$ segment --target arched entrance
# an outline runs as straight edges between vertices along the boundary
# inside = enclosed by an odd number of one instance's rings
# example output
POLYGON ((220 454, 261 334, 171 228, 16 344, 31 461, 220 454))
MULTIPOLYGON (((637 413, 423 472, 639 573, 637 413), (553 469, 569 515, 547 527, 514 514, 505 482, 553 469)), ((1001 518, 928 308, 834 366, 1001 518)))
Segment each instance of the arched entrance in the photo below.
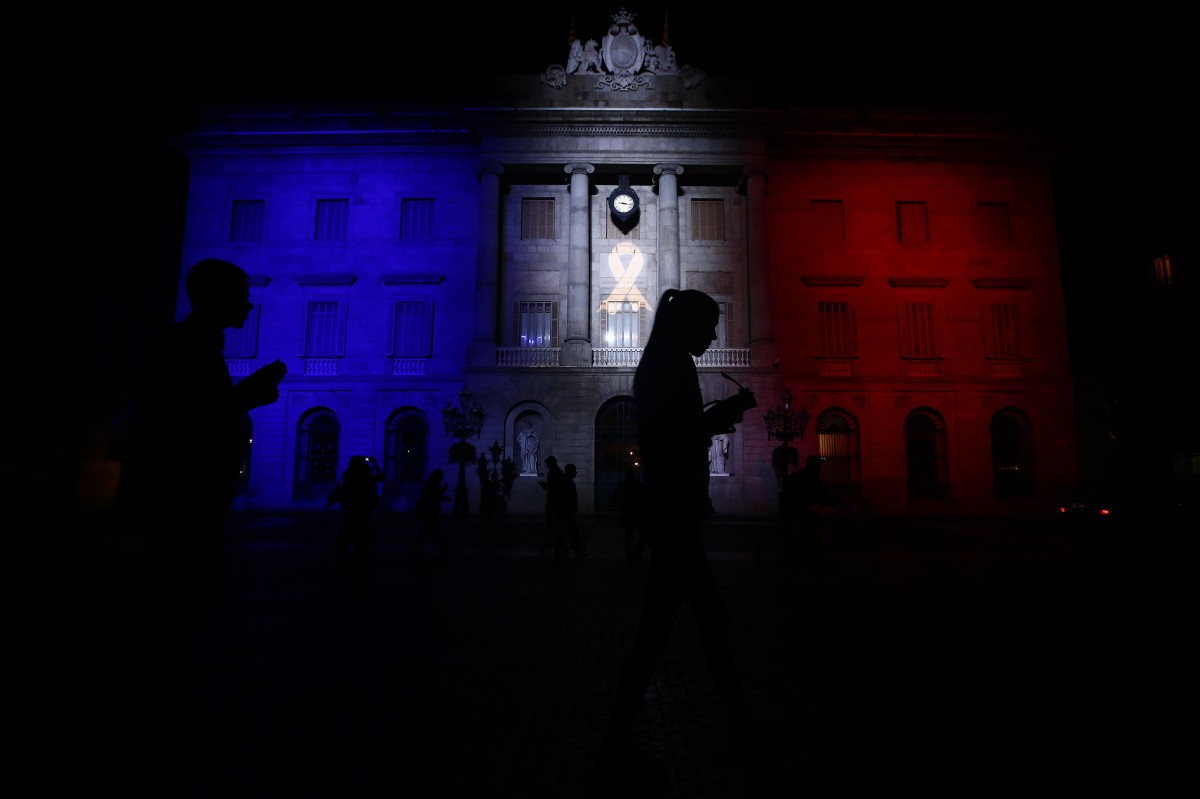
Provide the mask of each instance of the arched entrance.
POLYGON ((1025 413, 1015 408, 1002 408, 993 415, 990 426, 994 497, 1002 500, 1032 497, 1034 481, 1033 467, 1032 438, 1029 420, 1025 413))
POLYGON ((617 510, 610 499, 617 484, 623 479, 625 467, 631 465, 638 466, 638 452, 637 409, 634 399, 628 395, 612 399, 603 405, 597 413, 595 432, 595 511, 608 512, 617 510))

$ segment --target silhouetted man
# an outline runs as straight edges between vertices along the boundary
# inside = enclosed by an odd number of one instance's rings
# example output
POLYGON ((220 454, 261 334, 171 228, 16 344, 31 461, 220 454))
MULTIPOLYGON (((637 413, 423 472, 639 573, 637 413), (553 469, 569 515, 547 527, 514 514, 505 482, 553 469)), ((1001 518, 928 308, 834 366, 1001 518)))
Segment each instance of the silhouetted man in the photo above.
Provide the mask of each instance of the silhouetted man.
POLYGON ((219 602, 224 516, 231 505, 241 470, 244 445, 243 417, 249 410, 276 401, 286 368, 278 359, 233 384, 223 354, 225 328, 242 328, 251 309, 248 277, 241 268, 227 261, 206 258, 189 269, 185 285, 191 313, 154 337, 143 374, 129 449, 122 466, 119 501, 144 529, 145 545, 139 599, 122 638, 118 641, 105 674, 98 724, 113 727, 113 735, 128 736, 123 745, 144 755, 159 747, 170 746, 178 729, 166 706, 167 689, 193 639, 219 602))

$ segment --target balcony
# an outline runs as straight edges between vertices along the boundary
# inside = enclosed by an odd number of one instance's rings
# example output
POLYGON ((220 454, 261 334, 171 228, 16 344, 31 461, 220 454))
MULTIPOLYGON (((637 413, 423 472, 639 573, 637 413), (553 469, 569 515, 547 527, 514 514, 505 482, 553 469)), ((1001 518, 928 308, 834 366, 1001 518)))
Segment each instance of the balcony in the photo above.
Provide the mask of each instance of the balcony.
MULTIPOLYGON (((502 367, 536 368, 561 366, 559 348, 535 348, 505 347, 497 349, 496 365, 502 367)), ((635 368, 640 360, 643 348, 611 347, 597 347, 592 350, 592 367, 614 367, 635 368)), ((750 366, 750 350, 746 348, 709 349, 696 363, 698 368, 719 369, 750 366)))

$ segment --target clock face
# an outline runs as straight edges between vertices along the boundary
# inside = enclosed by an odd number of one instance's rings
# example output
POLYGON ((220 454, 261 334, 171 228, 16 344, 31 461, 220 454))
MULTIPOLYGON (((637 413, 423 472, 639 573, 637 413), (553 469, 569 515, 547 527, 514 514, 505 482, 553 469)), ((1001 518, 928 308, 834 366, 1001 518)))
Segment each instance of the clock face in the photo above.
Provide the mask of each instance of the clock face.
POLYGON ((613 198, 612 202, 614 210, 620 213, 628 213, 633 210, 635 203, 633 197, 628 194, 622 193, 613 198))

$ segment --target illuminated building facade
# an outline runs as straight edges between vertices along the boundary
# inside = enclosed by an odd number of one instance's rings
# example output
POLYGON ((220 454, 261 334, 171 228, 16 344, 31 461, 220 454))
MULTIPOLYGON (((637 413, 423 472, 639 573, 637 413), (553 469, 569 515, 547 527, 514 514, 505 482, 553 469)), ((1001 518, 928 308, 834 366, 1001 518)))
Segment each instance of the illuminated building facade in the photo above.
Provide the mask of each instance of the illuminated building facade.
MULTIPOLYGON (((253 319, 226 339, 234 379, 279 356, 290 366, 280 402, 254 411, 248 425, 247 474, 239 508, 319 508, 352 454, 370 454, 383 461, 389 506, 406 510, 432 468, 458 475, 442 413, 468 388, 467 402, 485 413, 474 445, 480 454, 512 457, 519 471, 508 502, 510 513, 540 513, 546 456, 577 465, 581 512, 609 511, 609 494, 637 454, 631 381, 661 293, 670 287, 704 289, 723 307, 717 342, 698 364, 706 400, 722 398, 744 384, 760 401, 734 434, 713 443, 710 493, 718 513, 767 515, 776 509, 777 487, 765 417, 788 391, 809 419, 796 449, 825 456, 828 483, 886 513, 1015 513, 1048 507, 1079 475, 1048 143, 1012 118, 971 113, 780 107, 750 101, 737 85, 674 62, 617 18, 596 59, 582 56, 538 75, 496 76, 490 102, 469 105, 260 103, 212 107, 180 145, 192 164, 182 265, 210 256, 231 259, 252 274, 253 319), (632 215, 610 202, 621 186, 636 194, 632 215), (536 475, 522 457, 533 446, 536 475)), ((481 490, 473 463, 465 468, 474 511, 481 490)))

